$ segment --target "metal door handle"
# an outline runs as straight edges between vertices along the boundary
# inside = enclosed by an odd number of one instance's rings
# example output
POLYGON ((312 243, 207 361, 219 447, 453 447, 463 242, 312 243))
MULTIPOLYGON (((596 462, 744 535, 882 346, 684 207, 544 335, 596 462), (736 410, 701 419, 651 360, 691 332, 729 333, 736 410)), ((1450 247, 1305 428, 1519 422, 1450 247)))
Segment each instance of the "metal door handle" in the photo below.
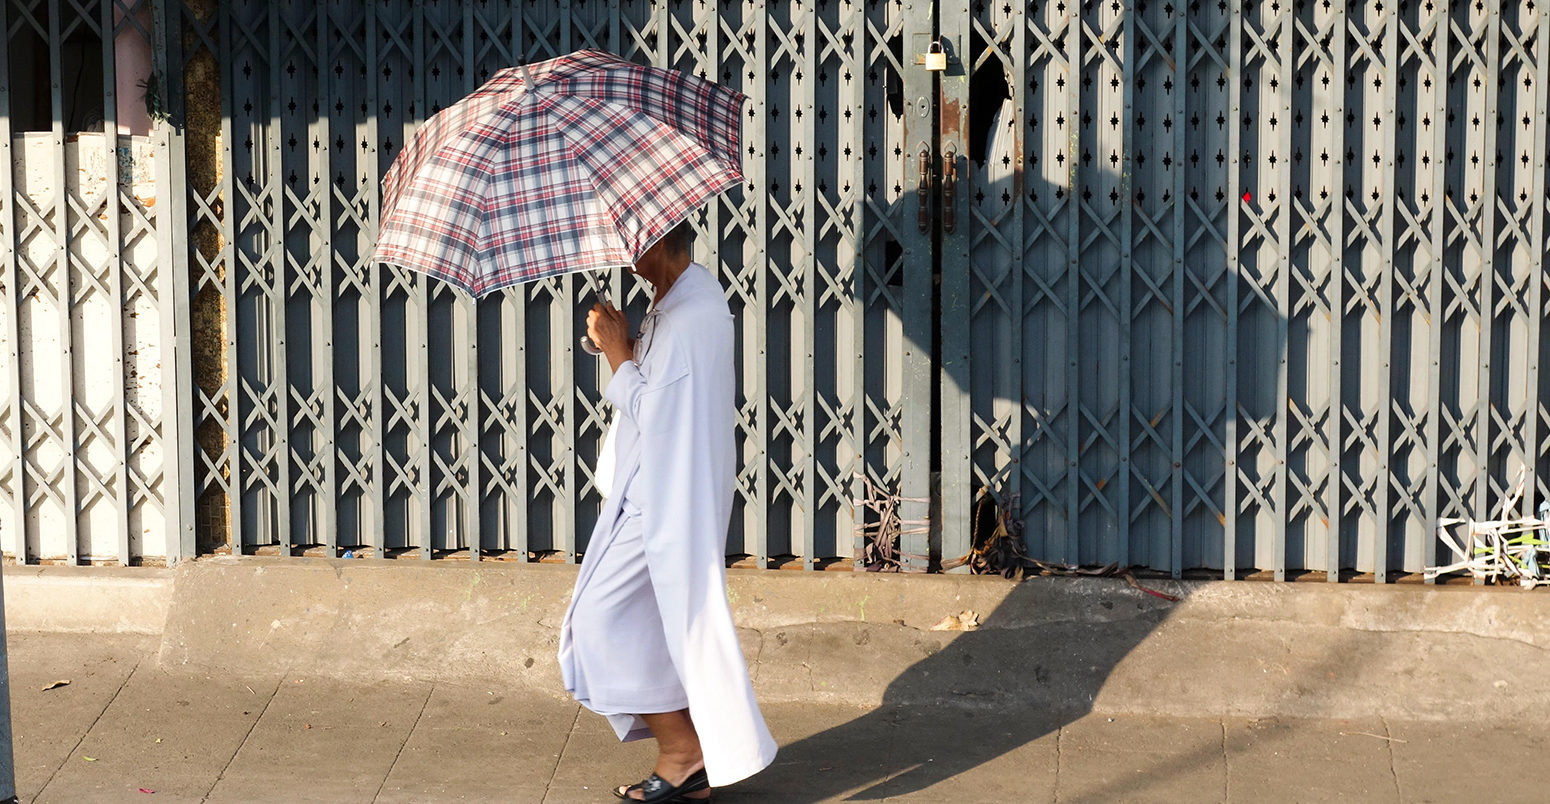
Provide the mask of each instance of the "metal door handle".
POLYGON ((923 233, 930 233, 930 223, 931 157, 930 146, 923 142, 919 152, 919 177, 918 190, 919 202, 918 223, 919 231, 923 233))
POLYGON ((942 194, 943 192, 943 229, 945 233, 953 233, 955 228, 956 170, 956 152, 953 146, 949 145, 943 154, 944 172, 942 194))

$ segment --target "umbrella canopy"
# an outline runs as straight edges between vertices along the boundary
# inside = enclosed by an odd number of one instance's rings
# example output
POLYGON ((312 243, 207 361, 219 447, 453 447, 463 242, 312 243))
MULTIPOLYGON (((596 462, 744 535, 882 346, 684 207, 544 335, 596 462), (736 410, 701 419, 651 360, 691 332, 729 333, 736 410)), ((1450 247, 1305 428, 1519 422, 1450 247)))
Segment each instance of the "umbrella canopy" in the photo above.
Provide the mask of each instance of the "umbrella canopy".
POLYGON ((425 122, 398 156, 384 179, 383 209, 375 260, 428 273, 480 296, 511 285, 578 271, 630 265, 661 237, 715 195, 743 180, 739 156, 742 94, 678 71, 641 66, 601 51, 583 50, 557 59, 500 71, 473 93, 425 122))

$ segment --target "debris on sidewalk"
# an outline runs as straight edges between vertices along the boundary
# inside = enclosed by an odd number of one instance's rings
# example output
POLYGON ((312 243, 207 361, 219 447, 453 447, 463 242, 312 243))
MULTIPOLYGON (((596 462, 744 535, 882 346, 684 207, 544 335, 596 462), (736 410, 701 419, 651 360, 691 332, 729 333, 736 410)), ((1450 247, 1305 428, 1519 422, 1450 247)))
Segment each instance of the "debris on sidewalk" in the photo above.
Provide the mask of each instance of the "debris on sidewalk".
POLYGON ((976 611, 966 610, 954 615, 949 615, 928 630, 935 631, 976 631, 980 624, 980 616, 976 611))
POLYGON ((1393 743, 1399 743, 1404 744, 1409 741, 1399 738, 1376 734, 1371 732, 1361 731, 1341 731, 1337 732, 1342 736, 1363 736, 1375 738, 1387 741, 1393 743))
POLYGON ((961 558, 942 562, 945 570, 967 565, 971 574, 998 574, 1010 580, 1020 580, 1036 562, 1028 556, 1021 534, 1022 523, 1014 514, 1015 504, 1003 509, 990 494, 982 490, 974 503, 972 511, 970 552, 961 558))
POLYGON ((1540 503, 1537 517, 1511 517, 1522 499, 1527 473, 1521 468, 1513 491, 1504 501, 1498 519, 1482 521, 1462 518, 1445 518, 1438 520, 1437 538, 1453 552, 1454 563, 1425 568, 1424 578, 1434 579, 1441 575, 1466 571, 1479 583, 1503 583, 1516 582, 1526 590, 1541 585, 1550 585, 1550 502, 1540 503))
POLYGON ((1048 576, 1122 577, 1131 587, 1146 594, 1172 602, 1178 602, 1179 598, 1141 585, 1129 568, 1120 569, 1115 562, 1096 568, 1086 568, 1075 565, 1042 561, 1028 556, 1022 534, 1022 521, 1015 515, 1016 499, 1003 509, 988 492, 981 491, 973 506, 970 552, 960 558, 943 562, 943 570, 967 565, 972 574, 998 574, 1010 580, 1022 580, 1032 575, 1048 576))
POLYGON ((49 691, 67 686, 72 682, 68 679, 61 679, 53 682, 43 687, 40 691, 49 691))
POLYGON ((1117 574, 1119 577, 1123 577, 1130 586, 1135 589, 1151 596, 1171 602, 1179 602, 1180 598, 1176 596, 1158 591, 1141 585, 1131 570, 1127 569, 1117 574))

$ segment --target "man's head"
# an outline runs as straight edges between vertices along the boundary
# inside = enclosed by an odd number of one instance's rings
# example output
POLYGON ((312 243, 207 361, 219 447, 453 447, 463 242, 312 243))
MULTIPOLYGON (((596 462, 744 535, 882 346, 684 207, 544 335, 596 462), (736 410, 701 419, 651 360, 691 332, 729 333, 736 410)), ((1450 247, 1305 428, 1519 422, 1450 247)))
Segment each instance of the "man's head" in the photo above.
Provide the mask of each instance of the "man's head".
POLYGON ((669 231, 659 242, 668 252, 679 255, 686 259, 690 257, 693 245, 694 231, 691 221, 686 219, 669 231))
POLYGON ((664 235, 636 261, 634 272, 655 284, 662 278, 676 275, 689 264, 694 238, 694 228, 686 219, 664 235))

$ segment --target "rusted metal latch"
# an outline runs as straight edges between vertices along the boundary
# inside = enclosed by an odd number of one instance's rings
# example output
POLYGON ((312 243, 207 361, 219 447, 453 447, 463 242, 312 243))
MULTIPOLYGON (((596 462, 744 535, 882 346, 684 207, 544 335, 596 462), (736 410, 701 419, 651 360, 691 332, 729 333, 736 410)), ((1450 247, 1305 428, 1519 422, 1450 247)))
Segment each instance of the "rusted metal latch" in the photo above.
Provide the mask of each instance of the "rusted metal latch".
POLYGON ((943 154, 942 206, 943 227, 944 233, 953 233, 955 229, 956 183, 956 160, 957 156, 954 144, 947 144, 943 154))
POLYGON ((931 156, 931 150, 928 143, 922 141, 918 155, 919 161, 918 202, 919 200, 918 223, 919 232, 929 233, 931 226, 931 179, 932 175, 931 156))

